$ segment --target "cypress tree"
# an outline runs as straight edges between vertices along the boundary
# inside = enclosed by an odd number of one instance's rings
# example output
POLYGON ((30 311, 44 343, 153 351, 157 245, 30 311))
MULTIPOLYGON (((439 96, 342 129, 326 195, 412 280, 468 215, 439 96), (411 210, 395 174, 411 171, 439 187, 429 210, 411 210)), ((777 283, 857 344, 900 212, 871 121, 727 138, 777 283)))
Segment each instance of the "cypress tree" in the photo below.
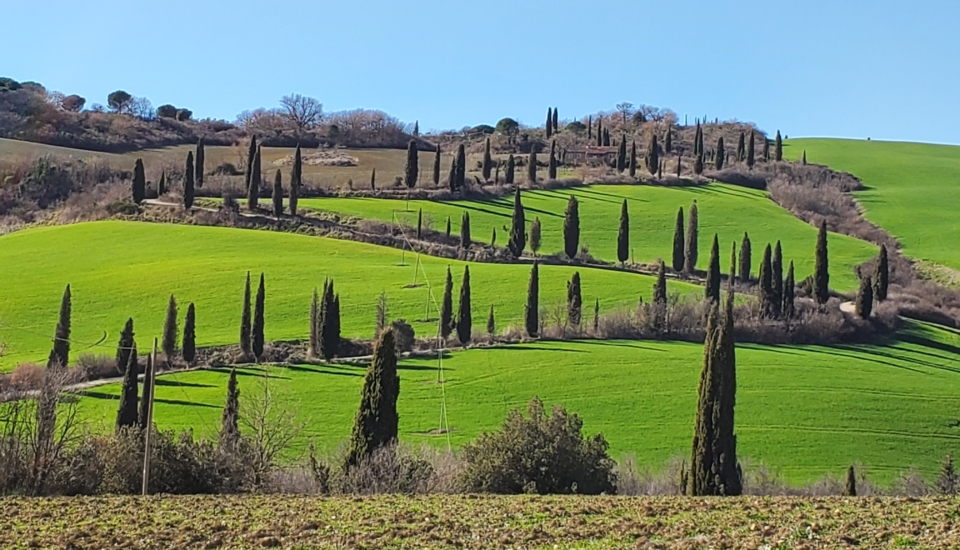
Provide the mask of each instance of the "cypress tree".
POLYGON ((455 193, 458 191, 457 182, 457 176, 458 170, 456 157, 452 158, 449 172, 448 177, 448 185, 451 193, 455 193))
POLYGON ((695 199, 690 208, 687 231, 684 265, 684 271, 691 274, 695 271, 698 260, 698 206, 695 199))
POLYGON ((653 135, 647 151, 646 162, 648 170, 652 176, 656 173, 660 165, 659 158, 659 147, 657 141, 657 136, 653 135))
POLYGON ((495 247, 496 246, 497 236, 496 227, 493 227, 490 245, 491 247, 495 247))
POLYGON ((450 268, 448 265, 447 269, 443 295, 442 297, 440 315, 440 330, 442 338, 445 340, 450 336, 454 328, 454 323, 452 305, 452 300, 453 282, 450 268))
POLYGON ((720 269, 719 248, 718 237, 716 233, 711 248, 708 275, 705 292, 707 300, 711 300, 718 303, 720 299, 721 275, 720 269))
POLYGON ((739 136, 737 148, 736 150, 737 162, 744 162, 746 159, 745 134, 742 130, 739 136))
POLYGON ((684 216, 682 207, 680 207, 677 214, 674 237, 673 244, 672 267, 675 271, 679 272, 683 269, 685 261, 684 223, 684 216))
POLYGON ((778 163, 783 160, 782 151, 782 142, 781 135, 779 130, 777 130, 775 141, 775 159, 778 163))
POLYGON ((618 150, 616 158, 616 169, 618 173, 622 173, 627 167, 627 160, 626 137, 624 133, 618 146, 618 150))
POLYGON ((806 151, 804 150, 802 155, 801 164, 805 166, 807 165, 807 160, 806 151))
MULTIPOLYGON (((291 170, 290 182, 289 205, 289 209, 291 216, 297 216, 298 206, 299 190, 302 184, 302 158, 299 142, 295 152, 293 166, 291 170)), ((371 176, 371 185, 375 187, 375 168, 371 176)))
POLYGON ((471 338, 472 326, 471 299, 470 281, 469 266, 465 266, 464 271, 463 280, 461 286, 458 314, 456 324, 457 335, 460 342, 464 346, 468 344, 471 338))
POLYGON ((744 232, 743 241, 742 239, 739 264, 739 276, 741 281, 747 284, 750 280, 752 266, 751 247, 751 243, 747 232, 744 232))
POLYGON ((534 338, 538 336, 539 328, 539 276, 538 263, 535 259, 532 268, 528 288, 527 301, 525 307, 525 328, 528 336, 534 338))
POLYGON ((783 291, 782 314, 787 319, 793 318, 795 314, 795 285, 794 266, 792 260, 789 265, 786 279, 784 283, 783 291))
POLYGON ((465 147, 463 143, 460 143, 458 147, 456 161, 456 187, 458 192, 463 189, 465 182, 466 167, 467 165, 465 147))
POLYGON ((853 497, 857 496, 856 482, 855 471, 852 465, 848 467, 846 478, 845 486, 843 496, 848 496, 853 497))
POLYGON ((603 140, 603 146, 608 147, 610 146, 610 141, 611 143, 609 129, 605 128, 604 127, 603 140))
POLYGON ((275 217, 280 218, 283 213, 283 192, 281 171, 278 169, 275 174, 274 182, 272 190, 272 204, 275 217))
POLYGON ((677 161, 676 166, 676 174, 677 178, 681 178, 682 164, 682 155, 678 153, 677 161))
POLYGON ((121 397, 116 419, 115 427, 117 431, 123 428, 127 428, 136 426, 138 422, 138 363, 137 359, 136 344, 131 339, 131 344, 126 355, 128 363, 122 367, 124 373, 122 385, 121 397))
POLYGON ((827 235, 826 222, 822 220, 817 239, 816 249, 814 280, 814 292, 816 300, 820 304, 825 304, 829 297, 829 283, 828 260, 827 235))
POLYGON ((716 147, 715 166, 716 170, 722 170, 725 158, 725 153, 723 137, 722 136, 718 138, 716 147))
POLYGON ((700 145, 701 127, 698 119, 696 124, 694 140, 694 148, 693 155, 695 156, 699 154, 700 150, 700 145))
POLYGON ((763 159, 766 163, 770 160, 769 156, 770 150, 770 140, 764 136, 763 141, 763 159))
POLYGON ((333 358, 338 352, 340 340, 340 322, 339 299, 336 293, 334 279, 325 282, 323 294, 321 295, 320 314, 320 329, 318 333, 318 339, 320 346, 320 355, 327 360, 333 358))
POLYGON ((263 356, 264 346, 264 318, 265 296, 265 287, 264 274, 261 272, 258 290, 256 295, 252 329, 252 350, 255 357, 258 363, 263 356))
POLYGON ((250 185, 248 189, 248 209, 255 212, 259 206, 259 198, 262 174, 261 169, 261 147, 258 145, 254 158, 252 172, 250 176, 250 185))
POLYGON ((188 364, 192 363, 195 358, 196 349, 195 326, 195 304, 191 302, 188 307, 185 319, 184 330, 181 354, 185 362, 188 364))
POLYGON ((152 382, 153 374, 156 369, 152 356, 148 356, 147 364, 144 370, 144 376, 139 407, 138 418, 138 424, 141 430, 146 428, 149 414, 149 410, 152 404, 151 395, 152 382))
POLYGON ((330 339, 333 349, 332 354, 336 356, 339 352, 339 348, 342 338, 342 334, 341 330, 342 326, 341 321, 341 304, 338 292, 334 297, 332 305, 332 317, 330 323, 330 339))
POLYGON ((488 136, 485 141, 484 154, 482 164, 482 175, 485 182, 490 180, 491 170, 493 166, 493 163, 491 155, 491 144, 490 139, 488 136))
POLYGON ((249 190, 254 168, 254 162, 257 150, 257 139, 255 134, 251 136, 251 137, 248 149, 247 161, 245 171, 244 189, 249 190))
POLYGON ((528 161, 527 172, 527 177, 528 181, 532 184, 537 181, 537 158, 535 150, 531 150, 528 161))
POLYGON ((526 239, 525 212, 521 200, 521 196, 519 186, 515 191, 515 197, 512 218, 511 230, 508 244, 508 248, 513 255, 518 258, 521 256, 526 245, 526 239))
POLYGON ((408 145, 405 169, 405 175, 404 182, 407 188, 411 189, 415 187, 418 179, 419 172, 418 155, 417 142, 414 140, 410 140, 408 145))
POLYGON ((579 249, 580 226, 578 202, 575 196, 570 195, 565 213, 563 229, 564 241, 564 250, 569 259, 574 259, 579 249))
POLYGON ((221 446, 231 449, 239 442, 240 435, 239 428, 239 399, 240 391, 238 387, 238 383, 236 369, 232 367, 227 388, 226 402, 222 412, 219 438, 221 446))
POLYGON ((460 238, 461 239, 460 246, 464 249, 468 249, 471 244, 471 233, 469 213, 465 210, 462 215, 461 223, 460 238))
POLYGON ((772 263, 771 254, 771 248, 768 242, 764 250, 759 274, 760 286, 761 315, 765 317, 772 317, 775 313, 774 304, 772 263))
POLYGON ((694 163, 694 173, 699 176, 703 173, 704 167, 704 158, 702 150, 695 156, 694 163))
POLYGON ((489 310, 486 327, 487 332, 488 336, 492 337, 495 335, 496 329, 494 311, 494 306, 495 305, 491 304, 489 310))
POLYGON ((874 289, 873 296, 878 303, 887 299, 889 280, 889 271, 887 250, 884 243, 880 248, 878 259, 875 268, 873 279, 874 289))
POLYGON ((567 285, 567 313, 569 323, 575 328, 579 329, 582 318, 582 305, 581 280, 579 272, 575 272, 567 285))
POLYGON ((558 115, 558 110, 555 106, 553 109, 552 123, 553 133, 555 133, 559 132, 559 128, 558 123, 559 122, 558 115))
POLYGON ((309 355, 313 357, 318 357, 320 353, 319 341, 320 311, 318 292, 316 288, 314 288, 310 311, 309 355))
POLYGON ((162 171, 160 179, 158 183, 158 197, 166 193, 166 188, 165 171, 162 171))
POLYGON ((189 151, 187 155, 185 169, 182 182, 183 192, 183 200, 184 208, 189 210, 193 206, 195 190, 194 189, 194 161, 193 152, 189 151))
POLYGON ((421 241, 422 237, 422 208, 418 208, 418 215, 416 231, 416 239, 421 241))
POLYGON ((587 126, 588 132, 588 140, 592 140, 593 138, 593 125, 592 116, 588 116, 588 122, 587 126))
POLYGON ((552 108, 548 108, 545 128, 546 138, 549 139, 551 138, 553 133, 552 124, 553 119, 552 114, 552 108))
POLYGON ((597 140, 596 144, 598 147, 603 145, 603 136, 602 117, 598 116, 597 125, 597 129, 596 136, 597 140))
POLYGON ((129 356, 134 343, 134 324, 132 318, 128 318, 121 333, 118 343, 116 359, 116 367, 118 373, 124 373, 129 361, 129 356))
POLYGON ((622 203, 620 217, 617 245, 617 252, 618 260, 623 266, 629 257, 629 218, 627 201, 625 198, 622 203))
POLYGON ((400 381, 397 369, 397 353, 394 332, 391 327, 383 331, 375 345, 372 363, 368 369, 364 381, 359 408, 351 435, 346 461, 347 467, 355 467, 379 448, 396 442, 398 437, 398 421, 397 402, 400 389, 400 381))
POLYGON ((779 317, 782 309, 783 299, 783 264, 781 243, 778 239, 774 249, 771 263, 772 291, 771 304, 774 315, 779 317))
POLYGON ((637 159, 636 142, 632 140, 631 145, 631 150, 629 164, 629 175, 632 179, 636 177, 637 167, 637 159))
POLYGON ((178 339, 178 310, 176 301, 174 295, 171 294, 168 305, 162 338, 162 350, 168 365, 171 365, 176 355, 178 339))
POLYGON ((531 224, 530 231, 530 249, 534 254, 535 258, 541 246, 541 222, 537 216, 531 224))
POLYGON ((513 154, 509 154, 507 162, 505 176, 505 184, 513 184, 515 177, 515 160, 513 154))
POLYGON ((248 271, 246 278, 242 309, 240 332, 240 346, 244 359, 248 359, 252 356, 251 335, 251 306, 250 275, 248 271))
POLYGON ((747 144, 746 157, 746 161, 748 166, 752 169, 755 164, 755 132, 751 129, 749 140, 747 144))
POLYGON ((593 326, 593 332, 594 336, 599 335, 599 301, 598 297, 595 301, 594 309, 593 326))
POLYGON ((139 205, 145 199, 146 183, 144 166, 142 160, 138 158, 135 163, 133 174, 132 189, 132 200, 139 205))
POLYGON ((556 142, 554 139, 551 143, 551 147, 549 160, 548 171, 548 180, 557 180, 557 169, 556 146, 556 142))
POLYGON ((665 272, 665 263, 660 259, 658 267, 657 281, 654 286, 653 294, 654 316, 654 328, 660 330, 665 327, 667 303, 667 286, 665 272))
POLYGON ((872 311, 873 303, 873 283, 870 277, 868 276, 861 279, 859 288, 856 296, 855 309, 857 314, 863 319, 869 318, 872 311))
POLYGON ((451 236, 451 219, 449 215, 448 216, 446 223, 445 233, 448 238, 451 236))
POLYGON ((936 482, 936 488, 938 493, 944 495, 955 495, 960 489, 960 480, 954 467, 952 455, 948 453, 943 460, 941 464, 941 471, 936 482))
POLYGON ((664 139, 664 148, 665 152, 669 154, 673 152, 672 139, 672 129, 668 126, 664 139))
POLYGON ((196 146, 195 163, 195 183, 197 188, 202 188, 204 181, 204 176, 205 168, 204 170, 205 158, 205 145, 204 138, 200 137, 196 146))
POLYGON ((439 187, 440 182, 441 162, 441 147, 438 142, 435 153, 433 169, 433 179, 434 187, 439 187))

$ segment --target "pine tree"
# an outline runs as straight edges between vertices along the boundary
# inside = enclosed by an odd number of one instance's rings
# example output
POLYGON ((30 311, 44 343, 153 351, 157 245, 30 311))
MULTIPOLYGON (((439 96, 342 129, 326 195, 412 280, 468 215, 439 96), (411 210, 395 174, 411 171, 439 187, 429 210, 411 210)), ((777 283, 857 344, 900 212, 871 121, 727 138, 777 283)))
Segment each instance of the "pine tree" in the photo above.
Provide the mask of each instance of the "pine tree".
POLYGON ((528 289, 527 301, 525 307, 525 328, 528 336, 534 338, 538 336, 539 330, 539 274, 538 263, 535 259, 531 272, 528 289))
POLYGON ((855 309, 857 314, 863 319, 868 319, 871 314, 873 306, 873 283, 870 277, 868 276, 861 279, 859 288, 856 296, 855 309))
POLYGON ((442 338, 446 340, 454 330, 454 324, 452 302, 453 282, 450 268, 448 265, 447 269, 443 295, 442 297, 440 313, 440 330, 442 338))
POLYGON ((418 154, 417 142, 414 140, 410 140, 408 144, 405 171, 404 183, 408 189, 413 189, 416 185, 419 173, 418 154))
POLYGON ((679 272, 683 269, 685 261, 684 223, 684 216, 682 207, 680 207, 677 214, 674 237, 673 244, 672 267, 675 271, 679 272))
POLYGON ((793 318, 795 314, 795 285, 794 266, 792 260, 789 265, 786 279, 783 288, 783 299, 781 311, 784 318, 789 319, 793 318))
POLYGON ((843 492, 843 496, 848 496, 853 497, 857 496, 856 479, 854 467, 849 465, 847 472, 845 487, 843 492))
POLYGON ((519 187, 515 191, 515 195, 512 218, 511 230, 508 244, 508 248, 513 255, 518 258, 521 256, 526 245, 526 236, 525 213, 521 200, 521 193, 519 187))
POLYGON ((625 133, 621 139, 618 148, 616 159, 616 169, 618 173, 622 173, 627 167, 627 157, 626 138, 625 133))
POLYGON ((772 257, 771 247, 768 242, 765 248, 762 259, 759 276, 761 315, 765 317, 771 317, 776 313, 773 304, 774 299, 773 288, 772 257))
POLYGON ((751 129, 749 140, 747 143, 746 156, 746 161, 748 166, 752 169, 755 164, 755 132, 751 129))
POLYGON ((673 153, 672 138, 672 129, 668 126, 664 139, 664 149, 667 154, 673 153))
POLYGON ((527 179, 531 184, 536 183, 537 179, 537 156, 535 150, 531 150, 528 161, 527 172, 527 179))
POLYGON ((494 312, 494 306, 495 305, 491 304, 489 310, 486 327, 487 333, 491 338, 495 335, 496 331, 495 317, 494 312))
POLYGON ((242 310, 240 330, 240 347, 244 359, 248 359, 252 356, 251 335, 251 306, 250 275, 248 271, 246 278, 242 310))
POLYGON ((132 200, 139 205, 145 199, 146 185, 144 165, 142 159, 137 158, 133 172, 132 189, 132 200))
POLYGON ((265 341, 264 335, 265 282, 263 273, 261 273, 257 294, 256 295, 251 337, 252 341, 252 351, 258 363, 263 355, 265 341))
POLYGON ((204 138, 200 137, 196 146, 195 163, 195 183, 197 188, 202 188, 204 182, 205 146, 204 138))
POLYGON ((491 144, 490 139, 488 136, 485 141, 484 152, 482 163, 482 172, 483 180, 486 182, 490 180, 491 172, 493 165, 491 154, 491 144))
POLYGON ((309 353, 311 357, 319 357, 320 353, 318 328, 320 325, 320 309, 318 291, 314 288, 310 311, 309 353))
POLYGON ((149 411, 152 405, 152 387, 153 375, 156 369, 152 356, 148 356, 147 364, 144 370, 144 375, 138 414, 138 424, 141 430, 146 428, 149 415, 149 411))
POLYGON ((162 348, 167 364, 171 365, 176 355, 178 339, 178 310, 176 301, 174 295, 171 294, 168 305, 162 338, 162 348))
POLYGON ((166 192, 166 186, 165 171, 162 170, 160 179, 159 179, 157 191, 158 193, 158 197, 164 195, 166 192))
POLYGON ((126 354, 127 364, 122 366, 123 378, 120 402, 116 419, 115 427, 117 431, 136 426, 138 422, 138 366, 136 346, 131 333, 131 342, 126 354))
POLYGON ((134 324, 132 318, 128 318, 121 333, 117 348, 116 363, 117 372, 123 374, 129 362, 129 355, 134 342, 134 324))
POLYGON ((749 283, 751 275, 752 264, 751 249, 751 243, 747 232, 745 232, 741 243, 740 252, 739 269, 738 269, 740 280, 744 283, 749 283))
POLYGON ((251 136, 251 137, 248 149, 247 159, 244 176, 244 189, 249 190, 252 177, 257 149, 257 138, 255 134, 251 136))
POLYGON ((548 108, 545 129, 546 138, 549 139, 552 137, 553 133, 552 123, 553 119, 552 114, 552 108, 548 108))
POLYGON ((725 158, 725 153, 723 137, 722 136, 718 138, 716 147, 715 162, 715 167, 717 171, 722 170, 725 158))
POLYGON ((737 148, 736 153, 737 158, 737 162, 744 162, 746 159, 745 134, 742 130, 739 136, 737 148))
POLYGON ((505 184, 514 184, 515 174, 515 160, 513 154, 510 154, 508 157, 505 174, 505 184))
POLYGON ((657 141, 657 136, 653 135, 647 151, 646 160, 647 168, 651 175, 655 175, 660 165, 659 158, 659 147, 657 141))
POLYGON ((465 265, 463 279, 461 286, 458 314, 456 324, 457 335, 461 345, 467 346, 471 338, 472 326, 471 298, 469 267, 465 265))
MULTIPOLYGON (((290 182, 289 205, 290 215, 296 217, 298 212, 298 205, 299 191, 302 184, 302 156, 299 142, 295 152, 293 166, 291 170, 290 182)), ((375 179, 375 168, 371 177, 372 186, 375 179)))
POLYGON ((771 307, 775 317, 779 317, 781 313, 783 301, 783 263, 781 242, 778 240, 773 251, 771 263, 771 272, 772 286, 771 307))
POLYGON ((637 169, 637 157, 636 142, 632 140, 631 145, 631 150, 629 164, 629 175, 632 179, 636 177, 637 169))
POLYGON ((433 179, 434 187, 439 187, 440 182, 441 164, 441 147, 439 143, 438 143, 436 148, 434 160, 433 171, 433 179))
MULTIPOLYGON (((698 241, 699 237, 698 230, 698 206, 695 199, 690 208, 687 231, 684 267, 684 271, 691 274, 695 271, 698 260, 698 241)), ((719 286, 717 290, 719 293, 719 286)))
POLYGON ((556 146, 556 142, 554 139, 551 143, 551 147, 548 168, 548 180, 557 180, 557 167, 556 146))
POLYGON ((465 178, 467 162, 466 158, 465 147, 463 143, 460 143, 458 147, 456 161, 456 187, 457 191, 461 191, 465 184, 465 178))
POLYGON ((349 467, 355 467, 381 447, 396 443, 398 436, 398 421, 397 402, 400 390, 400 380, 397 369, 397 355, 395 338, 393 329, 389 328, 383 331, 375 345, 372 362, 366 374, 361 395, 360 405, 353 428, 345 464, 349 467))
POLYGON ((530 231, 530 249, 534 254, 535 258, 541 246, 541 222, 537 216, 531 224, 530 231))
POLYGON ((782 149, 782 142, 781 135, 779 130, 777 130, 775 141, 775 159, 778 163, 783 160, 782 149))
POLYGON ((629 257, 629 218, 627 200, 624 198, 621 209, 617 245, 617 252, 618 260, 623 266, 629 257))
POLYGON ((461 248, 465 249, 469 249, 471 244, 471 236, 470 219, 468 211, 465 210, 462 215, 460 234, 461 239, 460 244, 461 248))
POLYGON ((569 198, 565 214, 563 229, 564 243, 564 250, 567 256, 571 260, 575 258, 579 249, 580 226, 578 200, 572 194, 569 198))
POLYGON ((261 148, 258 144, 254 157, 252 171, 250 177, 250 184, 248 190, 248 209, 255 212, 259 206, 259 198, 262 174, 261 167, 261 148))
POLYGON ((233 449, 239 442, 240 437, 239 424, 239 401, 240 391, 238 387, 238 382, 236 369, 232 367, 228 383, 226 399, 221 418, 221 427, 219 435, 220 446, 229 449, 233 449))
POLYGON ((658 267, 657 279, 653 291, 654 321, 653 320, 654 328, 658 330, 665 329, 667 304, 667 286, 665 272, 665 263, 660 259, 658 267))
POLYGON ((881 302, 887 299, 889 280, 889 270, 887 250, 885 244, 881 244, 873 278, 874 290, 874 298, 877 302, 881 302))
POLYGON ((185 362, 189 364, 193 362, 195 358, 196 350, 195 323, 195 307, 193 302, 189 303, 185 319, 184 329, 181 354, 185 362))
POLYGON ((829 282, 828 259, 827 235, 826 222, 822 220, 817 239, 816 249, 814 279, 814 294, 816 299, 819 304, 825 304, 829 297, 829 282))
POLYGON ((582 319, 582 305, 581 280, 579 272, 575 272, 567 285, 567 315, 570 325, 578 330, 582 319))

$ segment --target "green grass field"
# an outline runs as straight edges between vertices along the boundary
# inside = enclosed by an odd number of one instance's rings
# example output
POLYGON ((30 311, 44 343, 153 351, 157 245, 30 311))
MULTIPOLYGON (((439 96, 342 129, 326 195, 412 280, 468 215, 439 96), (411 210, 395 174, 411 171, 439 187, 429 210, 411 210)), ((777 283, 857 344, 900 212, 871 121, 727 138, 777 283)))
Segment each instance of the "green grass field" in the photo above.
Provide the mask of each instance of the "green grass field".
MULTIPOLYGON (((707 269, 713 234, 719 234, 721 245, 722 270, 727 273, 730 245, 735 239, 739 246, 744 230, 750 234, 753 248, 754 273, 758 273, 764 245, 782 240, 785 263, 794 260, 798 280, 813 272, 816 229, 797 219, 768 199, 765 192, 725 184, 712 184, 707 186, 670 188, 649 186, 599 185, 576 189, 526 191, 522 196, 528 224, 539 216, 543 229, 542 253, 555 253, 563 250, 562 225, 569 195, 576 196, 580 204, 581 242, 589 244, 591 254, 600 259, 617 262, 617 239, 621 202, 627 198, 631 224, 631 245, 636 262, 654 262, 658 257, 670 262, 677 209, 682 206, 687 214, 693 201, 697 200, 699 213, 699 268, 707 269)), ((497 229, 499 244, 507 243, 512 212, 513 196, 486 201, 410 201, 408 212, 403 200, 364 198, 328 198, 300 199, 303 207, 389 221, 396 220, 415 226, 418 209, 423 209, 425 220, 436 230, 444 230, 447 217, 451 217, 452 231, 458 234, 463 210, 470 212, 472 237, 477 241, 490 242, 493 227, 497 229)), ((858 283, 853 267, 876 254, 876 246, 839 234, 831 234, 829 238, 831 286, 840 291, 854 291, 858 283)))
MULTIPOLYGON (((960 333, 915 324, 902 335, 903 340, 889 346, 738 346, 737 431, 740 457, 772 466, 794 482, 808 482, 829 471, 839 475, 850 463, 861 461, 873 480, 887 482, 913 464, 932 476, 945 453, 960 451, 960 333)), ((578 342, 535 343, 454 353, 442 362, 446 381, 443 390, 437 383, 437 360, 408 360, 401 363, 400 425, 403 442, 446 447, 447 437, 428 433, 439 428, 442 396, 445 391, 451 443, 455 448, 500 424, 509 408, 522 407, 535 395, 549 404, 561 404, 583 416, 586 433, 604 432, 615 458, 634 452, 640 465, 658 467, 671 457, 689 453, 702 353, 702 345, 645 341, 582 341, 578 342)), ((309 441, 331 451, 349 435, 359 398, 364 368, 351 366, 298 366, 271 369, 273 394, 309 423, 298 443, 301 450, 309 441)), ((228 374, 226 369, 167 375, 158 381, 156 419, 162 428, 193 429, 198 435, 213 436, 218 428, 228 374)), ((94 388, 81 401, 82 416, 101 429, 112 429, 118 403, 119 384, 94 388)), ((256 393, 258 369, 240 369, 241 396, 256 393)))
MULTIPOLYGON (((455 305, 465 263, 425 257, 417 279, 421 286, 407 289, 415 280, 414 256, 407 251, 405 266, 400 266, 400 250, 355 242, 265 231, 111 221, 31 229, 0 237, 0 280, 23 283, 0 285, 0 340, 7 345, 1 365, 7 369, 24 360, 44 360, 48 355, 64 285, 73 285, 73 358, 83 351, 111 354, 125 319, 134 316, 141 347, 146 348, 150 337, 160 335, 169 294, 175 294, 185 310, 187 301, 197 304, 197 345, 237 343, 245 272, 253 271, 255 293, 256 278, 262 270, 266 277, 266 337, 268 341, 306 337, 311 296, 314 287, 321 287, 325 277, 333 277, 341 297, 344 336, 370 338, 374 332, 377 298, 382 291, 388 295, 391 318, 406 317, 420 334, 435 334, 436 322, 421 323, 427 307, 428 287, 423 285, 425 272, 437 301, 441 299, 446 266, 451 266, 455 283, 455 305)), ((499 328, 522 322, 530 265, 471 264, 474 327, 483 331, 489 306, 494 303, 499 328)), ((581 269, 585 304, 599 297, 602 310, 635 305, 640 297, 651 298, 654 277, 605 270, 581 269)), ((565 303, 566 284, 575 270, 564 266, 543 266, 541 273, 541 307, 565 303)), ((670 291, 703 292, 698 286, 670 282, 670 291)), ((430 318, 438 317, 432 304, 430 318)))
POLYGON ((868 189, 856 193, 856 198, 865 206, 867 218, 885 229, 900 240, 905 254, 918 259, 960 269, 960 247, 955 246, 960 239, 960 226, 955 218, 960 205, 960 147, 955 146, 894 142, 829 139, 792 139, 785 142, 784 155, 792 159, 799 159, 806 150, 808 162, 827 165, 838 170, 849 172, 860 178, 868 189))

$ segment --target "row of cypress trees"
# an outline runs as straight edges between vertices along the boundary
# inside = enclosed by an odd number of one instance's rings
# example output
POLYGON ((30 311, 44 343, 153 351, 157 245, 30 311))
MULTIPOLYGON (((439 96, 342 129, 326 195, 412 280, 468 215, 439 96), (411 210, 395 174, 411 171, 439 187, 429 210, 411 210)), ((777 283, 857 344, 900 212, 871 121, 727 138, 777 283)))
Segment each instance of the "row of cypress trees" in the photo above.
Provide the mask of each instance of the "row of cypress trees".
POLYGON ((261 273, 254 305, 253 316, 251 320, 251 296, 250 275, 249 271, 246 276, 240 328, 240 346, 243 360, 254 360, 259 362, 263 356, 265 340, 264 335, 265 282, 264 274, 261 273))
MULTIPOLYGON (((471 295, 469 266, 465 266, 461 286, 459 298, 459 305, 455 320, 453 309, 453 280, 451 271, 448 265, 446 273, 444 288, 440 309, 439 330, 441 336, 445 341, 456 329, 458 340, 462 345, 466 345, 472 340, 472 318, 471 295)), ((493 306, 491 306, 488 322, 488 331, 493 318, 493 306)))
POLYGON ((312 357, 319 357, 328 360, 334 357, 338 354, 341 342, 341 323, 339 294, 335 292, 334 279, 325 279, 322 292, 318 297, 317 289, 314 289, 310 312, 310 329, 309 350, 312 357))

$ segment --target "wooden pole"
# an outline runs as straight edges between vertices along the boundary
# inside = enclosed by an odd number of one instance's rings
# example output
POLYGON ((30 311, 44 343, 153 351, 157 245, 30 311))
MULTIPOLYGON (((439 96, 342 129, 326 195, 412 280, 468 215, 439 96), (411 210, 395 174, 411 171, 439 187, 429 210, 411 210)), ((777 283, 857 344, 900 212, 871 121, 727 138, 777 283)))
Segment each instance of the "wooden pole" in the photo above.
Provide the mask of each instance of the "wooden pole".
POLYGON ((151 354, 149 358, 147 371, 144 375, 149 378, 149 394, 142 397, 147 400, 147 414, 142 482, 142 495, 147 497, 148 493, 152 426, 154 393, 156 374, 157 343, 157 339, 155 336, 151 354))

